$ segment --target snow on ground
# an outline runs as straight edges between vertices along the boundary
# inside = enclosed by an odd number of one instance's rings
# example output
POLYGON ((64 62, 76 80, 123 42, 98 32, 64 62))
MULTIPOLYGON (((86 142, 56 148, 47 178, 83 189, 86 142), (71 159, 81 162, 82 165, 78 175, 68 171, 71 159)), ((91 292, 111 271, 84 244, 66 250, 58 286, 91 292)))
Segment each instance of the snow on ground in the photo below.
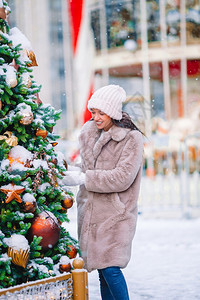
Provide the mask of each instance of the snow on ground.
MULTIPOLYGON (((155 299, 158 300, 193 300, 200 299, 200 218, 194 219, 173 218, 157 219, 152 219, 148 218, 143 215, 139 215, 137 229, 132 248, 132 257, 127 267, 123 270, 128 286, 131 300, 155 299)), ((89 274, 89 300, 100 300, 98 276, 96 270, 89 274)), ((76 205, 67 212, 71 223, 66 226, 72 236, 77 237, 76 214, 76 205)))

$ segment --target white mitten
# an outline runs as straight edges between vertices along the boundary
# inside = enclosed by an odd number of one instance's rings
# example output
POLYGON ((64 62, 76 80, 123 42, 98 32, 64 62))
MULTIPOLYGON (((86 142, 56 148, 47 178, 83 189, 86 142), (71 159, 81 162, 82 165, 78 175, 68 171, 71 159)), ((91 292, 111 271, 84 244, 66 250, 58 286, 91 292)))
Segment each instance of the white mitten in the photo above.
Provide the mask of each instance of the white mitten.
POLYGON ((81 168, 77 166, 69 165, 68 166, 67 170, 70 171, 80 171, 81 173, 81 168))
POLYGON ((62 180, 63 184, 67 185, 68 186, 73 186, 80 185, 85 183, 85 174, 83 172, 77 171, 67 171, 66 170, 65 175, 62 180))

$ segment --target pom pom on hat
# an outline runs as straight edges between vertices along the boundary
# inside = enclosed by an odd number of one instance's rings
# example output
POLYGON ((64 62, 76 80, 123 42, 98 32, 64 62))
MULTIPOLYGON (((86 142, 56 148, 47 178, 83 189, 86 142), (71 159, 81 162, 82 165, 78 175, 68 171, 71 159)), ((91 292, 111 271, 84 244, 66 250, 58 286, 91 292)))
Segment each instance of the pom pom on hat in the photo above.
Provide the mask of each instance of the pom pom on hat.
POLYGON ((106 114, 110 117, 116 120, 121 120, 122 116, 122 104, 126 99, 126 93, 123 88, 118 85, 107 85, 95 91, 88 102, 88 109, 90 112, 92 108, 100 110, 106 114))

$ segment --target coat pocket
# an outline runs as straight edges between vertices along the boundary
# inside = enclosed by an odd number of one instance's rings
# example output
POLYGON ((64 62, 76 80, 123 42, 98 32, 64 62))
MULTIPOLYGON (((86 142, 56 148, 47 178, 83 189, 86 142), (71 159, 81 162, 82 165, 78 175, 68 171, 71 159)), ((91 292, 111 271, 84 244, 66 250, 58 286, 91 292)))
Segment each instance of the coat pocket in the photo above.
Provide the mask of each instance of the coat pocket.
POLYGON ((112 204, 118 213, 123 214, 125 211, 125 204, 121 201, 119 196, 118 193, 113 193, 111 198, 112 204))

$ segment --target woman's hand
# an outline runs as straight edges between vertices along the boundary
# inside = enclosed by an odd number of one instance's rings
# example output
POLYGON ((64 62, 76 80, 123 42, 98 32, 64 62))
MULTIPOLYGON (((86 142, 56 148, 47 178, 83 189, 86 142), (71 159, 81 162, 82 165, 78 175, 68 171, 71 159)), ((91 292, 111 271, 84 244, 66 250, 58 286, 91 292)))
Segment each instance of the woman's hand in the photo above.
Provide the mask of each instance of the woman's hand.
POLYGON ((68 186, 72 186, 81 185, 85 183, 85 174, 79 170, 80 171, 67 171, 66 170, 65 175, 62 180, 63 184, 68 186))

